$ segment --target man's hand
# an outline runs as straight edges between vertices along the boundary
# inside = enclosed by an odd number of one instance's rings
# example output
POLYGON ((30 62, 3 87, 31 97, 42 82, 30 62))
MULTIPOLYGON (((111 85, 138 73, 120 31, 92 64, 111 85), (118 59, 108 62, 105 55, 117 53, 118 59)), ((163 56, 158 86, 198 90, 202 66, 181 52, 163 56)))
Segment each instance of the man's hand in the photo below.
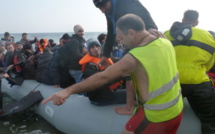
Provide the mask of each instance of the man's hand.
POLYGON ((65 102, 65 98, 66 99, 70 96, 70 92, 69 94, 68 90, 64 89, 65 90, 62 90, 54 94, 45 100, 44 100, 42 104, 45 104, 50 101, 53 100, 53 104, 55 105, 59 105, 58 106, 63 104, 65 102))
POLYGON ((148 29, 148 32, 153 35, 158 36, 156 37, 166 38, 163 34, 156 29, 152 28, 148 29))
POLYGON ((108 59, 109 58, 107 58, 103 56, 102 55, 101 61, 100 59, 99 64, 105 68, 107 68, 109 66, 108 59))
POLYGON ((4 76, 4 78, 9 78, 10 76, 6 73, 2 76, 4 76))

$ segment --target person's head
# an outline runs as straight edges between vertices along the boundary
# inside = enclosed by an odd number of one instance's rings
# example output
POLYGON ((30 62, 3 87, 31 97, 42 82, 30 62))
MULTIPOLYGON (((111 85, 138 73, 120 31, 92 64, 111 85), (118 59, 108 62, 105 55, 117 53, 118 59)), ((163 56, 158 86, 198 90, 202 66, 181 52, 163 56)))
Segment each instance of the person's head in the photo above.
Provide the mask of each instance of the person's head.
POLYGON ((97 38, 101 45, 102 44, 106 41, 107 34, 101 33, 97 38))
POLYGON ((47 39, 40 39, 39 43, 40 43, 41 46, 46 46, 48 43, 47 39))
POLYGON ((63 44, 65 44, 70 41, 70 37, 68 33, 64 33, 66 34, 63 34, 62 38, 63 44))
POLYGON ((130 48, 134 47, 133 46, 133 45, 137 45, 138 40, 141 38, 142 38, 143 35, 140 36, 140 33, 145 32, 146 32, 145 27, 145 25, 143 21, 140 17, 133 14, 128 14, 123 16, 117 21, 116 25, 117 33, 117 38, 119 38, 122 42, 124 44, 130 48))
POLYGON ((55 42, 54 41, 53 39, 49 39, 49 43, 51 44, 55 42))
POLYGON ((90 39, 88 40, 87 41, 87 48, 90 55, 96 57, 100 57, 101 55, 101 46, 99 42, 95 40, 91 39, 90 39))
POLYGON ((22 33, 22 38, 23 40, 27 40, 28 38, 28 34, 26 33, 22 33))
POLYGON ((84 30, 82 26, 80 25, 75 25, 74 28, 74 34, 79 35, 77 36, 83 37, 84 33, 84 30))
POLYGON ((61 46, 65 43, 63 43, 63 39, 61 37, 59 40, 59 45, 57 46, 61 46))
POLYGON ((12 34, 10 37, 10 38, 13 43, 15 39, 15 38, 12 34))
POLYGON ((14 48, 13 44, 10 44, 6 45, 6 48, 7 52, 11 53, 14 52, 14 48))
POLYGON ((215 32, 211 31, 208 31, 213 37, 215 40, 215 32))
POLYGON ((11 39, 10 38, 10 33, 9 32, 5 32, 4 34, 4 38, 7 40, 11 39))
POLYGON ((15 48, 17 52, 18 51, 19 51, 23 49, 23 45, 19 42, 16 42, 15 48))
POLYGON ((23 45, 23 50, 30 52, 28 53, 33 53, 33 49, 32 45, 27 43, 28 44, 23 45))
POLYGON ((194 27, 198 25, 199 21, 198 22, 199 13, 197 11, 193 10, 188 10, 184 12, 184 17, 183 15, 182 23, 188 23, 193 25, 191 26, 195 26, 194 27))
POLYGON ((112 5, 111 0, 93 0, 94 5, 102 11, 102 13, 106 13, 106 14, 110 12, 112 7, 112 5))

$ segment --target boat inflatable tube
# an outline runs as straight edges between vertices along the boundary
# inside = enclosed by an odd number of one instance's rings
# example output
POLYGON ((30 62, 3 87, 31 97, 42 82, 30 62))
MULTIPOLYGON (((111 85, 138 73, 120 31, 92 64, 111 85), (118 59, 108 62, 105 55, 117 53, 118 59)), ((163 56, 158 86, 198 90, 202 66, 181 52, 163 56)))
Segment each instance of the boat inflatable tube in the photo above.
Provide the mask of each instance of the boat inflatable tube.
MULTIPOLYGON (((127 121, 129 120, 130 116, 116 114, 114 111, 114 107, 119 106, 123 106, 121 105, 97 106, 91 104, 88 98, 80 95, 71 95, 66 101, 63 105, 59 106, 53 105, 53 102, 49 102, 44 105, 41 102, 34 105, 34 111, 54 126, 58 130, 68 134, 85 134, 83 133, 92 134, 117 134, 121 133, 127 121)), ((63 90, 60 88, 55 88, 52 86, 40 83, 34 80, 26 80, 20 85, 15 85, 11 87, 5 79, 2 79, 2 91, 6 93, 14 99, 18 100, 25 96, 33 90, 40 92, 45 99, 56 92, 63 90)), ((199 119, 195 115, 189 105, 186 99, 184 99, 184 109, 183 118, 177 134, 201 134, 200 125, 199 119)))

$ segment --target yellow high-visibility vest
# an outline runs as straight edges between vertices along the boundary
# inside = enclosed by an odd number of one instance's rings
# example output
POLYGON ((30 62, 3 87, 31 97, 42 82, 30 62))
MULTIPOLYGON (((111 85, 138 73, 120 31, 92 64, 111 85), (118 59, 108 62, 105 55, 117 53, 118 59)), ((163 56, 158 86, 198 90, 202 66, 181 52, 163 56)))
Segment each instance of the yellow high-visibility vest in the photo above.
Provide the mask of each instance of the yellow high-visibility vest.
MULTIPOLYGON (((147 119, 152 122, 162 122, 167 121, 174 118, 180 114, 183 108, 183 104, 182 100, 180 83, 178 77, 178 71, 176 65, 175 52, 173 46, 167 39, 159 38, 155 40, 144 46, 142 46, 132 49, 129 53, 135 57, 142 65, 146 71, 148 78, 149 85, 148 88, 149 94, 149 98, 147 102, 143 106, 147 119)), ((139 98, 139 90, 137 84, 138 84, 135 80, 135 76, 133 73, 132 78, 135 88, 137 97, 139 98)))

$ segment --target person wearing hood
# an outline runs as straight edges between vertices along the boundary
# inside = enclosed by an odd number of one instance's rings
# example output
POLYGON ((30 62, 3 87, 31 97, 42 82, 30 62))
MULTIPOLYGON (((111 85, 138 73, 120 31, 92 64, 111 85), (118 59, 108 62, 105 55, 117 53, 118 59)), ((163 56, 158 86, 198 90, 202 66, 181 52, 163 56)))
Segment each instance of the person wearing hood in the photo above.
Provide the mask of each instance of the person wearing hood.
POLYGON ((174 22, 170 30, 166 31, 164 34, 172 43, 175 49, 176 53, 176 57, 177 65, 179 72, 179 76, 182 92, 183 97, 186 97, 191 107, 196 114, 199 119, 200 119, 202 126, 201 128, 202 134, 215 134, 215 95, 213 87, 211 82, 206 72, 211 69, 214 64, 215 58, 214 59, 215 51, 215 41, 212 35, 207 31, 196 27, 200 21, 198 21, 199 13, 194 10, 186 10, 182 22, 174 22))
MULTIPOLYGON (((126 102, 126 94, 125 90, 115 90, 121 85, 121 81, 119 80, 117 80, 115 81, 105 85, 100 88, 96 89, 97 90, 87 92, 87 95, 91 103, 95 105, 101 106, 115 104, 125 104, 126 102)), ((106 69, 98 64, 101 59, 101 46, 99 42, 95 40, 91 39, 90 38, 87 42, 87 48, 89 53, 86 54, 79 62, 80 65, 82 65, 83 78, 86 79, 96 73, 103 71, 104 69, 106 69)), ((108 62, 110 66, 111 64, 112 66, 113 62, 109 57, 108 62)))

